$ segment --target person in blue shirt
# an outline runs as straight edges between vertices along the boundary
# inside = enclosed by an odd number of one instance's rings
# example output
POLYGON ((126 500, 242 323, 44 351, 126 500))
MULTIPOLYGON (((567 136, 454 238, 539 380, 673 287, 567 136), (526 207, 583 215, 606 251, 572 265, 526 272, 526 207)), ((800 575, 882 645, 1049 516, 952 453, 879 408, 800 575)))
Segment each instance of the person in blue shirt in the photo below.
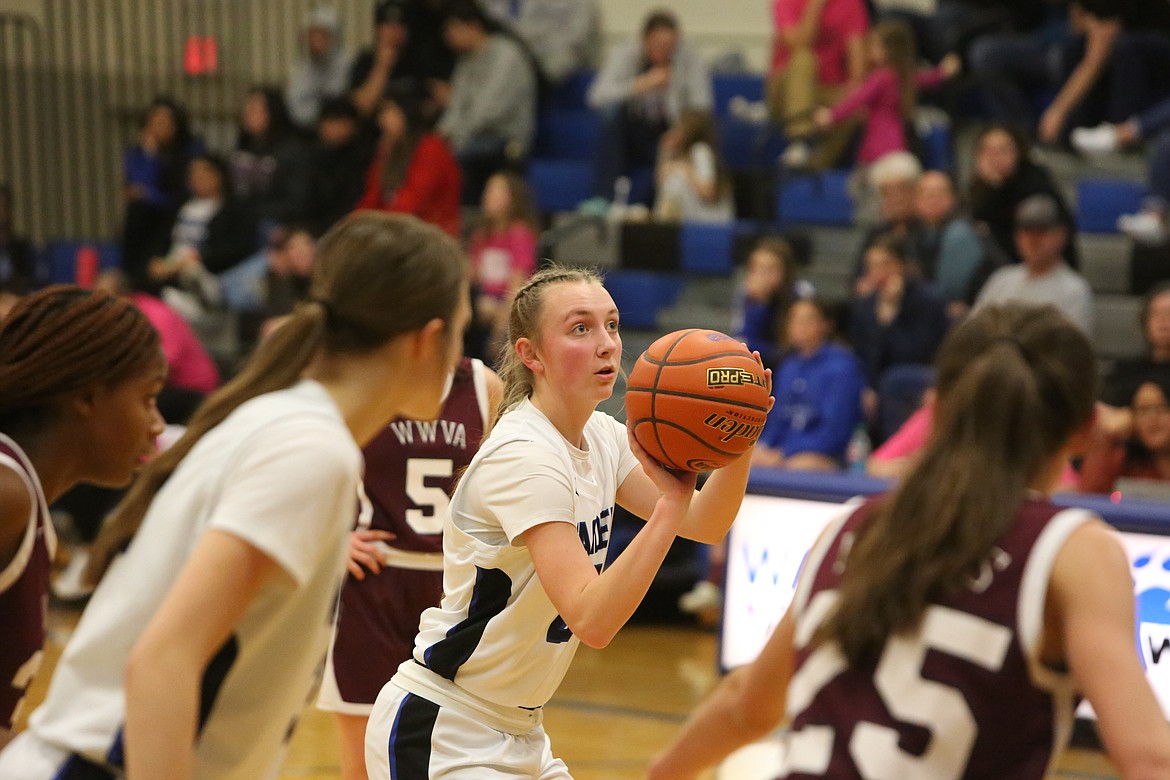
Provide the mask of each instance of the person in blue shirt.
POLYGON ((787 340, 792 350, 775 369, 773 385, 776 401, 754 451, 753 464, 804 470, 835 470, 841 467, 851 435, 862 418, 861 399, 865 378, 860 362, 849 349, 830 340, 833 329, 833 317, 825 303, 812 299, 802 299, 792 303, 786 326, 787 340))

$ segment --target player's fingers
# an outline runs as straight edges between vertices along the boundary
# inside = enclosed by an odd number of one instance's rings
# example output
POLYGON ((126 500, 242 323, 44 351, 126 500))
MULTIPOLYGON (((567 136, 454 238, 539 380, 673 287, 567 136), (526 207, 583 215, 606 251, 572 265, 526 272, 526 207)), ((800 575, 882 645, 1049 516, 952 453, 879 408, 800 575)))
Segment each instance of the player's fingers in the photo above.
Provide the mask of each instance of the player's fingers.
POLYGON ((359 580, 364 580, 365 576, 364 571, 358 563, 351 558, 347 563, 347 569, 349 573, 359 580))
POLYGON ((394 539, 396 535, 387 531, 376 529, 360 529, 354 532, 356 537, 364 541, 377 541, 375 540, 388 541, 394 539))

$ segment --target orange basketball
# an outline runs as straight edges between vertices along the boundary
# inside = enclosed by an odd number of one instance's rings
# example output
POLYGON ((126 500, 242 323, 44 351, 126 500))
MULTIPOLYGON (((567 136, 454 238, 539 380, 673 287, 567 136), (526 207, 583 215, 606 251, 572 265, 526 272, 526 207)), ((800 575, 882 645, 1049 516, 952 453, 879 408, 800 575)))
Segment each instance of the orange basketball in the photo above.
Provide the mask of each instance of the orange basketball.
POLYGON ((688 471, 705 471, 720 468, 747 450, 759 436, 767 416, 769 392, 765 371, 742 343, 722 333, 713 330, 690 329, 673 332, 655 341, 638 359, 628 378, 625 400, 627 418, 637 440, 651 456, 669 468, 688 471))

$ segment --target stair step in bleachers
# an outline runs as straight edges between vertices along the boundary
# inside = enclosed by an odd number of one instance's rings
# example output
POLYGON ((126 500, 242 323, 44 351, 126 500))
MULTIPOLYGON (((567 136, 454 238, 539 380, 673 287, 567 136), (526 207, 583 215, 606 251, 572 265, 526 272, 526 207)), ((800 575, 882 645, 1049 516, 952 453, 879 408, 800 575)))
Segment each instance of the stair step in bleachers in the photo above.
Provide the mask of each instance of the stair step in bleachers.
POLYGON ((678 307, 716 307, 730 308, 736 294, 737 280, 732 277, 692 277, 688 282, 674 305, 678 307))
POLYGON ((1119 216, 1140 210, 1145 191, 1144 186, 1138 182, 1116 179, 1082 179, 1077 184, 1077 226, 1080 232, 1099 233, 1113 233, 1117 231, 1116 223, 1119 216))
POLYGON ((688 328, 704 328, 720 331, 725 333, 730 331, 732 327, 732 318, 729 306, 718 307, 712 306, 687 306, 675 305, 658 312, 658 327, 665 332, 688 328))
POLYGON ((779 223, 796 224, 851 226, 853 208, 846 189, 849 171, 843 170, 830 170, 819 173, 799 174, 789 174, 787 179, 781 182, 778 189, 775 218, 779 223))
POLYGON ((1140 356, 1145 350, 1145 344, 1139 321, 1139 317, 1142 301, 1141 296, 1099 294, 1094 297, 1094 324, 1093 343, 1101 358, 1122 359, 1140 356))
POLYGON ((836 271, 824 271, 815 266, 802 272, 801 276, 813 286, 816 292, 816 297, 831 301, 845 301, 850 297, 851 289, 851 282, 850 275, 836 271))
POLYGON ((812 264, 815 268, 832 272, 851 275, 866 232, 864 228, 850 227, 828 227, 818 226, 809 230, 813 245, 812 264))
POLYGON ((1129 292, 1130 274, 1130 249, 1129 240, 1121 235, 1111 234, 1082 234, 1077 237, 1080 261, 1080 271, 1086 279, 1095 293, 1123 294, 1129 292))

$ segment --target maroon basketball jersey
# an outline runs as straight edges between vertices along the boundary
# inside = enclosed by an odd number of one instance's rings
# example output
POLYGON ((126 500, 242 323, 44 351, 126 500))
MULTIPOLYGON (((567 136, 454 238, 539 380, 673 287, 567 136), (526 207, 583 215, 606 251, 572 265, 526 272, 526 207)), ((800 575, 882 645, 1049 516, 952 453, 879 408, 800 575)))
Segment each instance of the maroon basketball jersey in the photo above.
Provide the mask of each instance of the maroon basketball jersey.
POLYGON ((4 636, 0 647, 0 729, 11 729, 17 708, 40 664, 45 636, 45 614, 55 536, 38 478, 23 451, 9 438, 0 433, 0 468, 9 468, 22 477, 28 487, 33 509, 26 526, 26 531, 15 557, 0 574, 0 622, 4 636))
POLYGON ((365 447, 365 490, 372 508, 369 527, 395 533, 380 574, 367 574, 363 581, 349 576, 342 591, 331 661, 333 676, 344 703, 372 704, 383 685, 411 654, 421 612, 438 604, 442 593, 442 531, 455 478, 469 464, 483 437, 487 404, 482 363, 465 357, 457 367, 437 421, 395 420, 365 447))
POLYGON ((796 664, 787 699, 791 730, 786 736, 786 778, 828 777, 902 780, 906 778, 1044 778, 1053 757, 1068 741, 1076 698, 1070 677, 1044 666, 1038 658, 1048 580, 1054 559, 1071 532, 1092 515, 1080 510, 1063 510, 1045 502, 1028 500, 967 587, 929 606, 917 631, 890 638, 875 662, 852 670, 834 644, 810 647, 810 639, 833 607, 855 529, 865 522, 875 502, 863 505, 811 552, 794 601, 796 664))

